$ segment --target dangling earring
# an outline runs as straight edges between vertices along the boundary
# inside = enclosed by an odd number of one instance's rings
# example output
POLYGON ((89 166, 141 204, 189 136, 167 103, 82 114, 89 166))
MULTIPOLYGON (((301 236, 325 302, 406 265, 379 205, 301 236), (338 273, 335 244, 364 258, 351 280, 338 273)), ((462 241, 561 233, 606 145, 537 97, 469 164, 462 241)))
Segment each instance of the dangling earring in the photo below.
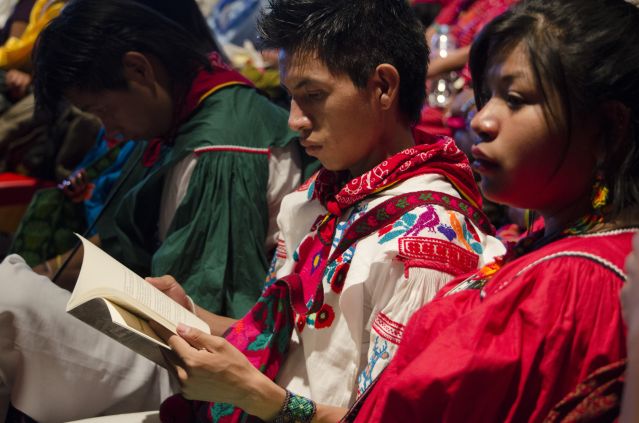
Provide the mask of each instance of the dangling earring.
POLYGON ((532 232, 534 224, 536 219, 536 215, 535 211, 530 209, 526 209, 524 212, 524 217, 526 224, 526 236, 530 236, 532 232))
POLYGON ((595 180, 593 187, 592 206, 594 211, 599 214, 603 211, 603 208, 608 204, 609 189, 605 183, 602 171, 598 171, 595 180))

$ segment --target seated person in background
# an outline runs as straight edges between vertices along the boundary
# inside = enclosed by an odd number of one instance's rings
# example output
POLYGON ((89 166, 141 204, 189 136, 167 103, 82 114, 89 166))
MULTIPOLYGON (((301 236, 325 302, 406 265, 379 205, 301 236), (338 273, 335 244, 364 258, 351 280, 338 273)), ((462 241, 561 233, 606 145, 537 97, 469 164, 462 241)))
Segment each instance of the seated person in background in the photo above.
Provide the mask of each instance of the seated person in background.
POLYGON ((481 175, 481 188, 488 200, 537 211, 545 220, 545 229, 526 238, 506 255, 471 276, 465 275, 447 285, 431 303, 417 312, 407 327, 397 354, 375 386, 368 393, 356 421, 366 422, 427 420, 440 422, 495 421, 505 422, 542 421, 552 408, 593 370, 626 357, 626 336, 618 295, 625 279, 622 269, 639 221, 639 32, 639 9, 622 0, 524 0, 488 25, 473 44, 470 61, 478 108, 471 125, 481 140, 472 149, 475 170, 481 175))
POLYGON ((36 0, 28 0, 12 1, 8 0, 3 3, 2 8, 7 8, 6 15, 0 15, 0 22, 2 23, 2 27, 0 27, 0 45, 4 45, 7 40, 12 37, 20 37, 24 32, 29 21, 30 13, 36 0))
POLYGON ((0 69, 6 71, 5 80, 7 94, 12 101, 18 101, 26 95, 31 84, 30 65, 30 59, 34 44, 40 32, 48 22, 59 14, 67 0, 22 0, 17 3, 13 16, 8 22, 9 26, 5 27, 0 42, 0 69))
MULTIPOLYGON (((141 141, 124 168, 115 195, 96 226, 100 244, 106 251, 141 275, 172 273, 178 275, 190 296, 222 315, 242 316, 260 294, 269 259, 269 250, 275 249, 275 212, 283 195, 299 185, 300 175, 297 135, 287 128, 286 112, 270 103, 238 75, 173 22, 130 0, 75 0, 42 32, 35 57, 36 92, 39 104, 55 108, 63 96, 81 108, 98 115, 112 138, 118 135, 141 141)), ((31 272, 18 255, 9 256, 0 265, 0 316, 7 320, 0 323, 0 362, 7 366, 0 369, 0 383, 9 383, 14 406, 39 421, 63 421, 106 413, 154 409, 170 391, 167 372, 63 313, 70 294, 31 272)))
POLYGON ((14 8, 18 1, 16 0, 6 0, 0 3, 0 32, 7 26, 5 24, 14 10, 14 8))
MULTIPOLYGON (((123 169, 118 191, 97 224, 97 242, 103 249, 139 274, 173 274, 180 278, 190 295, 207 307, 221 314, 239 317, 252 305, 261 288, 254 280, 266 272, 270 252, 275 249, 276 215, 281 197, 299 185, 298 146, 294 141, 297 136, 286 127, 286 114, 254 90, 246 79, 226 66, 217 55, 192 46, 187 50, 177 43, 162 45, 156 36, 169 23, 174 30, 182 30, 159 16, 155 27, 144 26, 131 35, 128 29, 139 17, 123 18, 115 14, 122 2, 116 2, 105 20, 92 26, 76 24, 74 13, 51 24, 40 40, 36 56, 37 94, 42 103, 53 107, 63 95, 77 106, 98 116, 106 127, 108 137, 142 140, 123 169), (111 35, 98 41, 104 31, 99 24, 121 26, 123 35, 111 35), (141 65, 146 72, 141 80, 136 72, 141 65), (71 49, 67 37, 79 41, 71 49)), ((78 2, 78 8, 89 17, 98 10, 87 0, 78 2)), ((70 262, 68 282, 79 268, 80 256, 70 262)), ((179 34, 178 41, 191 40, 189 34, 179 34)), ((152 11, 139 7, 140 13, 152 11)))
POLYGON ((434 23, 426 31, 427 41, 431 48, 431 62, 427 73, 428 101, 428 106, 423 109, 419 125, 433 133, 447 135, 451 135, 455 128, 454 122, 449 122, 446 118, 445 111, 449 106, 455 94, 463 88, 471 86, 471 78, 467 68, 468 56, 472 41, 482 28, 495 17, 503 12, 517 0, 452 0, 439 14, 434 23))
MULTIPOLYGON (((21 0, 16 3, 8 17, 3 27, 0 31, 0 46, 5 44, 9 38, 20 38, 24 33, 29 22, 30 13, 35 3, 35 0, 21 0)), ((4 76, 4 86, 2 86, 2 92, 5 103, 0 106, 0 114, 10 105, 12 101, 16 101, 25 96, 27 90, 30 85, 31 79, 29 74, 18 69, 10 69, 4 76), (5 95, 8 98, 4 99, 5 95)))
MULTIPOLYGON (((107 139, 103 128, 94 146, 74 169, 70 169, 68 174, 63 175, 64 179, 59 185, 73 202, 84 202, 86 212, 70 205, 59 192, 40 193, 33 200, 13 238, 13 242, 9 252, 18 254, 31 266, 43 265, 36 268, 42 273, 52 276, 62 264, 62 255, 79 242, 74 233, 83 233, 87 237, 95 235, 95 229, 89 230, 100 213, 109 194, 133 148, 132 141, 124 143, 124 139, 107 139), (44 214, 43 209, 49 210, 56 206, 56 211, 44 214), (50 227, 50 230, 43 230, 43 225, 50 227)), ((187 30, 199 44, 199 48, 207 52, 218 53, 219 50, 195 0, 130 0, 149 7, 187 30)))
POLYGON ((67 0, 36 0, 31 10, 28 24, 19 36, 9 37, 0 48, 0 69, 8 70, 11 69, 24 69, 29 65, 32 51, 36 40, 39 34, 46 25, 54 18, 59 15, 67 0))
POLYGON ((90 148, 99 127, 95 118, 81 113, 70 107, 60 112, 54 117, 36 111, 34 97, 32 93, 32 53, 37 36, 50 20, 59 14, 67 0, 37 0, 32 4, 25 0, 21 0, 15 11, 23 13, 30 7, 28 25, 21 27, 0 46, 0 93, 5 100, 5 109, 0 115, 0 172, 13 172, 45 180, 59 180, 67 176, 90 148))
MULTIPOLYGON (((241 320, 235 323, 196 306, 196 314, 209 323, 211 334, 183 327, 169 342, 188 366, 176 368, 185 397, 209 402, 186 405, 182 397, 174 397, 161 408, 162 418, 188 421, 195 418, 239 418, 244 413, 266 420, 287 418, 297 421, 336 421, 381 372, 395 352, 410 314, 434 297, 437 290, 456 275, 477 267, 504 251, 502 245, 486 233, 492 228, 479 209, 481 200, 466 158, 450 139, 441 139, 411 129, 424 101, 424 79, 428 52, 421 25, 406 2, 379 0, 298 1, 273 0, 260 25, 265 47, 281 49, 281 77, 291 97, 289 124, 300 136, 307 153, 318 158, 324 167, 297 191, 284 198, 278 220, 282 236, 264 292, 255 307, 241 320), (195 415, 181 414, 196 409, 195 415)), ((167 276, 150 281, 186 308, 190 304, 175 279, 167 276)))

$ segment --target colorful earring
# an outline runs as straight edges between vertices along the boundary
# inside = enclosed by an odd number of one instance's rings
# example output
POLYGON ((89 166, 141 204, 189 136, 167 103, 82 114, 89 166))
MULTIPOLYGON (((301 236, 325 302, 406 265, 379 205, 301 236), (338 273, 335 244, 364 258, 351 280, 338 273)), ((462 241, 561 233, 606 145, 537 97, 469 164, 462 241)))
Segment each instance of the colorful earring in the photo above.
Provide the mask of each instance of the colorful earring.
POLYGON ((593 186, 593 191, 592 206, 595 211, 599 212, 608 204, 609 189, 606 185, 604 180, 603 173, 599 171, 596 176, 594 185, 593 186))

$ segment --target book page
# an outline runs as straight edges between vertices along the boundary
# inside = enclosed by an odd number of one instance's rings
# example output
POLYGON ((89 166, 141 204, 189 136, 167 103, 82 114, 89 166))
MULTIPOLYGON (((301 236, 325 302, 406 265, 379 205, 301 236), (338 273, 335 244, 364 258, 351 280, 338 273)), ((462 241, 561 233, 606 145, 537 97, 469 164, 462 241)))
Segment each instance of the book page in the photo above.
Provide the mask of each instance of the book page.
POLYGON ((169 345, 165 343, 163 339, 152 329, 148 322, 123 308, 107 300, 103 300, 106 304, 107 308, 110 312, 111 320, 118 325, 126 328, 143 338, 149 341, 167 349, 170 349, 169 345))
POLYGON ((72 309, 69 313, 113 339, 161 366, 166 367, 166 362, 161 352, 162 348, 170 350, 169 346, 155 334, 146 321, 103 298, 95 298, 72 309))
POLYGON ((199 329, 208 333, 210 329, 206 323, 177 303, 86 239, 78 235, 82 242, 84 249, 84 254, 81 270, 75 288, 67 305, 67 311, 93 298, 106 298, 139 316, 156 321, 174 334, 178 323, 183 323, 199 329))

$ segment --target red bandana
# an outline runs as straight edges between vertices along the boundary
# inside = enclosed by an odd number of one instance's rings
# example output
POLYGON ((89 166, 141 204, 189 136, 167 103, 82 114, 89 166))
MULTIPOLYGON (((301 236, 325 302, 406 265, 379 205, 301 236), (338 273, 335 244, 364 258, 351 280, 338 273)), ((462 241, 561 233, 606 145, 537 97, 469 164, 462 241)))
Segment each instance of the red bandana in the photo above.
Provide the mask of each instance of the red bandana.
POLYGON ((347 172, 332 172, 322 169, 315 180, 315 188, 314 197, 318 198, 330 213, 337 215, 360 200, 374 193, 379 192, 395 184, 420 174, 439 174, 447 178, 467 201, 476 207, 481 208, 482 198, 476 184, 469 164, 463 153, 456 145, 451 138, 434 136, 415 128, 413 135, 417 145, 401 152, 384 161, 365 174, 353 179, 342 187, 339 183, 347 177, 347 172))

